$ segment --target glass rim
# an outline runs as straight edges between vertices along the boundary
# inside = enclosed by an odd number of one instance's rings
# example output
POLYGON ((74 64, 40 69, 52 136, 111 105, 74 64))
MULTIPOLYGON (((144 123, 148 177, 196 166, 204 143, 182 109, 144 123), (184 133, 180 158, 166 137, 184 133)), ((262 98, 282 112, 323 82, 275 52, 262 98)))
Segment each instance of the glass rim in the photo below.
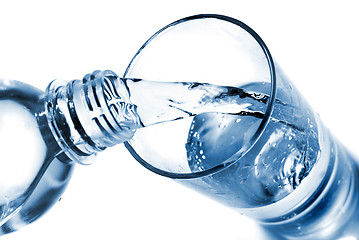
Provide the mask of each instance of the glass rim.
POLYGON ((150 37, 141 47, 136 53, 130 62, 124 74, 125 77, 129 71, 132 64, 136 58, 148 44, 160 34, 170 28, 182 23, 193 20, 204 19, 216 19, 229 22, 240 27, 250 34, 257 42, 261 48, 266 58, 269 68, 271 88, 268 104, 262 120, 255 133, 248 142, 250 145, 246 151, 240 156, 234 159, 229 158, 222 163, 212 168, 203 171, 191 173, 176 173, 163 170, 152 165, 139 156, 136 151, 128 141, 124 142, 124 145, 134 158, 143 166, 149 170, 159 175, 175 179, 187 179, 198 178, 206 176, 222 170, 230 166, 239 160, 249 152, 256 143, 262 134, 267 124, 272 112, 276 93, 276 75, 274 62, 269 50, 264 42, 258 34, 254 30, 244 23, 231 17, 217 14, 199 14, 180 19, 169 24, 162 28, 150 37))

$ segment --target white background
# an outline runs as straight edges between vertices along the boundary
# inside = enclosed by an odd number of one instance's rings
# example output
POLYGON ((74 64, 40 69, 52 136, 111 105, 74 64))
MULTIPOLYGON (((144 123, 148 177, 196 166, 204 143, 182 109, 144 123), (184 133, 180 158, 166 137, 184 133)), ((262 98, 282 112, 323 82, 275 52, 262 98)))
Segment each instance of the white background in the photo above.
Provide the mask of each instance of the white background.
MULTIPOLYGON (((125 1, 64 1, 15 1, 0 1, 0 77, 19 80, 43 89, 55 78, 67 80, 78 78, 97 69, 110 69, 122 75, 133 55, 146 39, 163 26, 182 17, 202 13, 217 13, 237 18, 252 27, 265 41, 273 56, 334 134, 355 153, 359 153, 358 98, 359 40, 359 17, 356 1, 289 1, 285 0, 269 1, 217 1, 207 0, 153 1, 139 0, 125 1)), ((122 146, 110 150, 98 157, 97 161, 91 166, 77 166, 72 180, 61 201, 43 218, 15 233, 1 238, 5 240, 38 239, 159 239, 229 239, 265 239, 258 227, 249 219, 170 180, 156 175, 141 167, 122 146)))

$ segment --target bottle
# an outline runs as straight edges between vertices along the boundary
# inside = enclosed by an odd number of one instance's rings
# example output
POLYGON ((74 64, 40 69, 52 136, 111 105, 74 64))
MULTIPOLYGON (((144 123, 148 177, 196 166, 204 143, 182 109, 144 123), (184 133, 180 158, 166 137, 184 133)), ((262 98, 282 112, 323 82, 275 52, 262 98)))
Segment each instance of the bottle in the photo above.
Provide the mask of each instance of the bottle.
POLYGON ((16 230, 29 223, 34 221, 45 213, 52 205, 58 201, 67 185, 73 171, 74 165, 62 152, 51 133, 44 115, 45 109, 43 96, 43 92, 29 85, 16 81, 0 80, 0 107, 1 111, 0 120, 0 136, 2 157, 0 163, 2 171, 1 178, 0 216, 1 234, 5 234, 16 230))
MULTIPOLYGON (((87 134, 83 132, 81 121, 78 117, 100 111, 96 101, 104 101, 103 94, 102 99, 96 95, 96 100, 92 97, 93 108, 87 113, 82 112, 77 114, 75 107, 79 108, 76 97, 83 93, 76 89, 75 94, 71 93, 80 83, 84 86, 79 80, 71 82, 67 85, 60 86, 60 81, 54 81, 45 93, 26 84, 15 81, 0 80, 0 106, 1 112, 0 121, 1 151, 5 157, 0 161, 2 172, 1 176, 0 217, 1 233, 5 234, 16 230, 24 225, 32 222, 41 216, 55 203, 59 200, 69 181, 74 168, 74 162, 82 164, 89 164, 93 159, 96 152, 103 150, 107 147, 127 139, 133 135, 132 128, 127 126, 126 119, 117 128, 123 127, 120 138, 113 135, 107 137, 105 130, 101 129, 101 124, 96 130, 91 124, 86 127, 87 134), (92 134, 99 134, 98 138, 87 135, 93 130, 92 134)), ((123 116, 128 116, 126 110, 122 110, 123 116)), ((110 112, 101 111, 101 116, 110 112)), ((95 75, 88 75, 89 79, 95 75)), ((99 115, 99 121, 103 121, 99 115)), ((93 91, 95 87, 90 86, 93 91)), ((85 77, 83 82, 87 81, 85 77)))
POLYGON ((333 138, 318 117, 273 60, 265 44, 253 30, 240 21, 222 15, 198 15, 179 20, 165 27, 153 35, 137 52, 121 79, 112 71, 96 71, 79 80, 64 82, 56 80, 50 84, 45 93, 19 82, 9 81, 0 82, 0 106, 2 126, 0 136, 1 142, 11 145, 6 139, 22 139, 36 149, 27 161, 20 155, 11 154, 17 145, 6 155, 12 157, 11 164, 6 159, 1 161, 1 169, 6 169, 8 176, 19 176, 18 171, 22 171, 24 179, 11 181, 2 180, 1 224, 3 233, 11 232, 33 221, 45 212, 59 199, 69 180, 75 164, 91 164, 97 154, 107 148, 123 143, 138 162, 155 173, 172 178, 256 220, 270 231, 285 239, 330 239, 359 236, 355 229, 358 197, 355 193, 358 185, 357 164, 351 154, 333 138), (23 137, 11 134, 15 132, 25 133, 27 128, 30 132, 23 137))

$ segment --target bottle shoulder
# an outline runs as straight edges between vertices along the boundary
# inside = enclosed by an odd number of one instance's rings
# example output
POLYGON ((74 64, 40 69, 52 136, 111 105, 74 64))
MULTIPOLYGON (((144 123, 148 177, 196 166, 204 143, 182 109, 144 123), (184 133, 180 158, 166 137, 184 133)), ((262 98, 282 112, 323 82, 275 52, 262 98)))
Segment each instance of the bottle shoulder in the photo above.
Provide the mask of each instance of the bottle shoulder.
POLYGON ((36 196, 44 195, 48 201, 53 202, 58 199, 58 196, 50 197, 49 193, 53 192, 53 184, 55 180, 59 185, 64 186, 67 184, 73 164, 55 157, 61 155, 60 149, 56 143, 48 126, 44 102, 44 92, 27 84, 11 80, 0 80, 0 150, 1 154, 0 161, 0 225, 5 226, 14 216, 21 215, 30 216, 24 212, 31 213, 27 208, 31 209, 36 205, 31 200, 36 192, 36 196), (62 175, 58 176, 64 170, 65 180, 56 180, 57 179, 63 179, 62 175))

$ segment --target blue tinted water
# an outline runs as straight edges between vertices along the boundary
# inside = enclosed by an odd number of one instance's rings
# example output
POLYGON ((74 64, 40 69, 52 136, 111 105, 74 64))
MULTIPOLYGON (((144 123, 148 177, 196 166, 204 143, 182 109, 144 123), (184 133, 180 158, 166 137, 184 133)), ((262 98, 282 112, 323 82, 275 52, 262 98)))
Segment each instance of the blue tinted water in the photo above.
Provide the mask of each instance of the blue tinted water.
MULTIPOLYGON (((259 139, 245 155, 238 155, 238 161, 221 171, 208 176, 190 180, 181 180, 181 182, 247 215, 256 219, 273 232, 287 239, 336 239, 340 237, 359 237, 358 232, 353 228, 345 227, 359 222, 353 214, 357 208, 357 196, 354 192, 357 187, 357 165, 352 156, 339 144, 334 141, 328 130, 323 127, 320 121, 298 93, 290 86, 286 89, 279 89, 271 118, 259 139)), ((260 119, 254 116, 246 115, 232 115, 220 113, 204 113, 194 117, 189 132, 186 146, 189 165, 194 172, 208 169, 226 160, 242 148, 252 134, 260 119)), ((268 86, 257 84, 253 84, 242 87, 248 91, 264 93, 269 91, 268 86)), ((249 108, 255 111, 263 107, 263 103, 254 100, 249 108)))
MULTIPOLYGON (((300 108, 277 101, 272 117, 254 149, 248 154, 252 155, 241 159, 231 170, 233 174, 227 176, 226 183, 216 179, 217 175, 213 175, 210 183, 219 193, 228 191, 238 196, 245 195, 245 205, 265 205, 279 200, 286 196, 298 187, 301 182, 309 173, 316 162, 320 151, 318 139, 318 130, 314 120, 310 115, 300 112, 300 108)), ((234 115, 219 113, 204 113, 194 117, 188 136, 187 151, 189 165, 194 172, 214 167, 227 159, 242 149, 254 134, 262 118, 248 114, 234 115)), ((244 86, 251 91, 259 92, 268 91, 268 87, 261 84, 244 86)), ((264 103, 253 100, 249 109, 256 112, 263 112, 264 103)))

